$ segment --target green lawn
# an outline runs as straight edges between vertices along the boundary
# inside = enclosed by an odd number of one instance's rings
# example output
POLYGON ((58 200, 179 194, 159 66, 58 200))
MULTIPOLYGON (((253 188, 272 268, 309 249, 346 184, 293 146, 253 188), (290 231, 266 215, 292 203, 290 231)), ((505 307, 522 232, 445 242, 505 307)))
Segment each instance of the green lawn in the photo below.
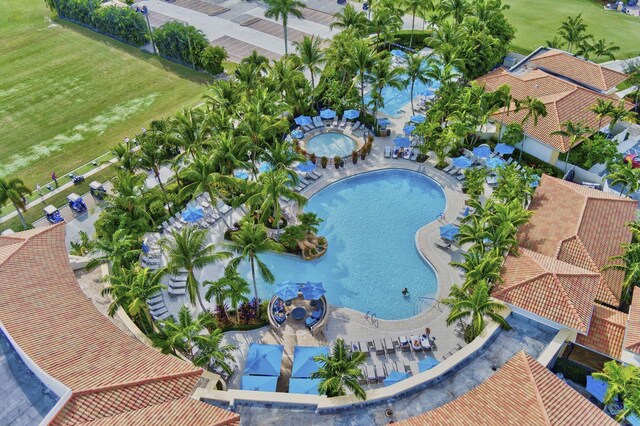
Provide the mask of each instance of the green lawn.
POLYGON ((200 101, 207 79, 204 75, 171 63, 68 22, 52 19, 42 0, 1 0, 0 5, 0 143, 0 176, 20 176, 31 186, 49 181, 51 172, 55 171, 60 176, 99 156, 127 136, 131 136, 154 119, 172 115, 184 105, 194 105, 200 101))
POLYGON ((508 19, 517 29, 516 37, 512 44, 512 48, 516 51, 525 54, 529 53, 536 48, 547 43, 544 42, 553 38, 558 27, 569 16, 574 16, 582 12, 582 16, 588 27, 588 31, 598 39, 604 38, 620 47, 620 51, 616 54, 617 60, 640 55, 640 18, 626 15, 618 12, 604 11, 603 3, 593 0, 534 0, 505 0, 504 3, 509 5, 510 9, 505 12, 508 19))

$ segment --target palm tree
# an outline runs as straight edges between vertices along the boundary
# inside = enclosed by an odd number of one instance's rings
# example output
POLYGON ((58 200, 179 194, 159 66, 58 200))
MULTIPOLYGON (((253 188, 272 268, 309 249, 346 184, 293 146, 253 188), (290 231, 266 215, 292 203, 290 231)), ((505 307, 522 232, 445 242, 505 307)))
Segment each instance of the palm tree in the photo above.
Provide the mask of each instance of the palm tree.
POLYGON ((203 144, 210 136, 211 129, 208 121, 204 113, 201 109, 189 108, 184 107, 182 111, 178 112, 171 122, 173 137, 177 144, 184 150, 179 156, 181 158, 188 156, 194 158, 200 151, 203 144))
POLYGON ((283 246, 267 236, 266 227, 262 224, 256 224, 250 220, 245 220, 239 231, 232 234, 232 242, 225 245, 237 255, 229 262, 229 267, 237 270, 238 265, 244 261, 250 264, 255 297, 256 301, 256 315, 259 315, 259 298, 257 289, 256 274, 256 263, 258 266, 258 270, 263 280, 269 283, 273 283, 275 279, 272 273, 264 262, 260 259, 259 255, 268 252, 274 252, 279 253, 283 251, 283 246))
POLYGON ((242 278, 234 268, 227 267, 223 277, 216 281, 205 281, 203 284, 208 287, 205 298, 209 302, 213 297, 218 305, 223 306, 225 314, 228 317, 224 303, 225 299, 229 299, 231 306, 236 311, 236 320, 239 324, 239 306, 249 301, 247 295, 251 292, 247 281, 242 278))
POLYGON ((354 43, 352 55, 350 59, 353 69, 357 70, 357 78, 360 84, 361 106, 361 113, 364 117, 365 112, 364 91, 364 86, 367 80, 367 74, 371 69, 377 60, 377 56, 370 46, 368 40, 359 39, 354 43))
POLYGON ((617 184, 621 184, 622 188, 619 195, 635 193, 640 187, 640 170, 633 167, 631 163, 626 162, 624 165, 616 165, 611 173, 604 178, 611 180, 611 186, 617 184))
POLYGON ((478 215, 472 215, 468 220, 459 227, 459 231, 456 237, 458 244, 461 245, 468 243, 473 244, 469 251, 477 251, 480 253, 484 253, 485 249, 485 241, 489 236, 485 220, 478 215))
POLYGON ((233 353, 237 348, 229 344, 223 345, 222 342, 224 335, 221 328, 217 328, 210 332, 195 336, 194 340, 199 350, 193 358, 193 362, 196 366, 206 368, 214 368, 219 367, 228 374, 231 375, 233 371, 229 363, 235 361, 233 353))
POLYGON ((346 394, 346 389, 352 391, 359 400, 366 400, 366 393, 359 384, 358 381, 364 376, 360 368, 365 362, 366 358, 364 352, 350 352, 347 347, 343 339, 337 339, 334 343, 330 354, 326 355, 322 355, 314 357, 315 362, 320 362, 321 366, 318 371, 312 373, 311 377, 315 379, 321 379, 318 389, 321 394, 330 397, 342 396, 346 394))
POLYGON ((267 9, 264 15, 268 18, 272 18, 277 21, 281 19, 282 21, 284 34, 285 56, 288 55, 288 36, 287 27, 289 14, 299 18, 303 17, 302 13, 300 9, 305 7, 305 4, 299 0, 267 0, 267 9))
POLYGON ((563 21, 560 28, 558 30, 558 34, 561 40, 565 42, 567 46, 567 49, 571 54, 573 47, 584 45, 583 44, 590 39, 594 37, 586 33, 587 26, 582 19, 581 13, 575 17, 568 17, 567 20, 563 21))
POLYGON ((197 299, 203 311, 206 311, 200 292, 200 284, 194 275, 208 265, 231 257, 230 253, 222 251, 218 252, 214 244, 207 244, 207 234, 204 230, 200 230, 187 226, 181 232, 173 231, 170 239, 166 239, 161 240, 161 246, 166 250, 168 257, 167 267, 166 268, 169 273, 173 274, 183 271, 187 271, 187 292, 190 301, 194 306, 197 299))
POLYGON ((377 7, 373 17, 370 22, 370 31, 376 34, 376 42, 384 42, 385 46, 389 36, 400 30, 402 26, 402 20, 399 15, 395 13, 390 7, 384 6, 377 7))
POLYGON ((589 128, 582 122, 575 123, 571 121, 566 121, 561 124, 562 129, 551 133, 553 135, 558 135, 569 138, 569 145, 565 161, 564 173, 566 173, 570 154, 572 148, 585 140, 594 133, 593 129, 589 128))
POLYGON ((188 359, 193 360, 195 356, 195 350, 198 338, 204 330, 215 326, 215 321, 209 312, 203 311, 194 319, 188 307, 183 304, 178 313, 178 321, 176 322, 172 316, 167 319, 160 322, 162 331, 152 336, 153 345, 161 348, 165 351, 168 350, 173 353, 180 350, 188 359))
POLYGON ((522 101, 516 101, 516 113, 523 109, 527 111, 520 123, 524 125, 524 137, 520 148, 519 161, 522 159, 522 152, 524 149, 524 144, 526 140, 527 129, 530 119, 533 119, 533 124, 535 128, 537 126, 539 117, 546 117, 547 113, 546 105, 538 99, 528 96, 522 101))
POLYGON ((604 404, 610 404, 619 399, 619 402, 623 402, 634 393, 640 393, 640 368, 633 365, 624 365, 615 361, 609 361, 604 364, 604 369, 600 372, 595 372, 591 375, 596 379, 607 383, 607 389, 605 393, 604 400, 604 404))
POLYGON ((297 184, 299 178, 298 175, 293 168, 294 164, 305 160, 304 156, 296 153, 293 149, 292 143, 287 141, 279 141, 275 140, 265 151, 263 154, 263 159, 269 163, 273 169, 281 169, 286 171, 294 182, 297 184))
POLYGON ((611 134, 614 129, 615 125, 620 121, 624 120, 629 121, 633 121, 634 117, 634 114, 626 109, 625 101, 621 100, 619 104, 612 109, 608 115, 611 119, 609 126, 609 134, 611 134))
POLYGON ((410 91, 412 115, 415 115, 414 102, 414 86, 417 81, 427 85, 430 81, 428 77, 425 73, 425 58, 419 51, 418 53, 408 54, 406 60, 406 65, 404 71, 406 77, 404 80, 405 87, 410 87, 410 91))
POLYGON ((142 268, 137 266, 132 269, 125 269, 118 273, 109 276, 109 286, 104 288, 101 292, 102 296, 111 295, 112 301, 108 309, 108 314, 113 317, 118 308, 122 307, 125 311, 142 329, 147 334, 153 330, 153 321, 146 301, 151 297, 157 294, 166 287, 160 283, 162 272, 153 272, 146 268, 142 268))
POLYGON ((300 57, 301 63, 309 72, 311 79, 313 103, 315 104, 315 75, 321 72, 320 64, 321 66, 325 61, 324 53, 321 47, 321 40, 315 36, 305 36, 301 42, 295 42, 294 45, 300 57))
POLYGON ((465 341, 468 343, 475 339, 483 330, 485 326, 485 316, 497 323, 503 328, 507 330, 511 328, 507 322, 499 313, 507 308, 503 303, 491 299, 489 292, 489 285, 484 281, 479 281, 470 292, 460 289, 456 286, 453 287, 449 297, 440 301, 451 309, 446 321, 448 326, 464 318, 471 317, 471 323, 467 328, 465 335, 465 341))
POLYGON ((484 280, 489 283, 494 284, 502 282, 501 269, 504 258, 500 252, 496 250, 492 250, 483 254, 477 251, 465 253, 463 262, 451 262, 452 266, 460 268, 465 272, 465 286, 475 287, 476 283, 484 280))
POLYGON ((505 114, 508 115, 510 110, 511 104, 513 100, 513 97, 511 93, 511 88, 508 84, 503 84, 492 94, 497 98, 496 103, 502 107, 500 122, 500 130, 498 136, 500 142, 502 142, 502 136, 504 132, 502 131, 504 124, 504 120, 505 114))
POLYGON ((604 57, 609 60, 615 60, 615 53, 621 49, 613 43, 609 43, 604 39, 599 39, 592 44, 585 42, 586 47, 585 51, 579 51, 578 54, 583 54, 586 59, 589 59, 589 53, 592 53, 596 56, 595 61, 600 63, 600 58, 604 57))
POLYGON ((377 125, 377 113, 379 108, 384 106, 384 96, 381 94, 385 87, 391 87, 399 89, 403 88, 405 85, 402 76, 403 70, 399 67, 392 67, 391 60, 388 56, 385 56, 374 62, 374 63, 371 69, 370 78, 372 82, 372 91, 378 95, 374 97, 372 96, 373 101, 375 98, 373 113, 377 125))
POLYGON ((456 24, 461 24, 470 7, 469 3, 465 0, 444 0, 439 4, 439 8, 443 11, 443 16, 452 16, 456 24))
POLYGON ((160 168, 171 163, 171 159, 162 145, 159 144, 157 140, 153 140, 153 131, 149 131, 145 134, 137 137, 141 140, 140 148, 137 153, 138 163, 140 167, 151 169, 157 181, 162 192, 165 204, 170 214, 172 214, 171 206, 168 200, 166 190, 160 176, 160 168))
POLYGON ((344 31, 351 29, 358 36, 362 36, 366 34, 367 29, 369 22, 366 16, 363 12, 357 11, 355 9, 351 4, 347 4, 342 10, 334 14, 334 20, 330 25, 330 29, 338 28, 344 31))
POLYGON ((19 178, 0 178, 0 206, 2 206, 9 201, 12 203, 19 217, 23 227, 23 229, 27 230, 27 225, 21 211, 26 211, 27 206, 24 200, 26 195, 30 195, 32 192, 29 188, 24 185, 24 181, 19 178))
POLYGON ((402 3, 405 9, 405 12, 410 12, 412 16, 412 22, 410 40, 409 44, 409 48, 413 47, 412 46, 413 35, 415 28, 415 17, 417 12, 421 9, 425 7, 430 0, 402 0, 402 3))
POLYGON ((610 264, 605 265, 604 270, 610 269, 623 271, 625 275, 622 285, 621 293, 623 301, 630 301, 633 286, 640 283, 640 244, 633 242, 631 243, 622 243, 621 245, 624 251, 622 254, 610 257, 610 264))
POLYGON ((609 100, 605 101, 605 100, 599 98, 596 103, 589 108, 591 112, 595 113, 599 120, 597 130, 600 130, 602 127, 602 122, 605 117, 610 115, 614 108, 613 102, 609 100))
POLYGON ((99 255, 93 258, 87 265, 87 269, 91 270, 101 264, 111 262, 111 273, 115 275, 126 269, 131 265, 138 260, 141 252, 140 244, 138 238, 133 235, 129 234, 128 230, 122 228, 117 230, 111 235, 96 240, 94 245, 93 252, 99 255))

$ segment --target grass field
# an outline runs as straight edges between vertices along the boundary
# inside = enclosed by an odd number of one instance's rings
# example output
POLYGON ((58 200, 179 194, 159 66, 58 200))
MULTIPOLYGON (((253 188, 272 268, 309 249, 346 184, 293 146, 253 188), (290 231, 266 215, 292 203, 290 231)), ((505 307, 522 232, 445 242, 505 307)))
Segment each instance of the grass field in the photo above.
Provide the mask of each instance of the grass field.
POLYGON ((65 21, 52 20, 43 0, 1 0, 0 6, 0 123, 0 176, 20 176, 31 186, 48 182, 53 170, 60 176, 102 154, 127 136, 132 136, 153 119, 170 116, 184 105, 194 105, 200 101, 207 79, 204 75, 144 53, 139 50, 65 21))
POLYGON ((542 45, 546 45, 545 41, 553 38, 557 29, 568 16, 574 16, 582 12, 582 16, 588 27, 588 31, 598 39, 604 38, 620 47, 620 51, 616 55, 617 60, 640 55, 640 18, 630 16, 620 13, 603 10, 603 3, 593 0, 565 0, 561 1, 553 0, 503 0, 511 8, 505 12, 508 19, 517 29, 516 37, 511 46, 515 51, 525 54, 542 45))

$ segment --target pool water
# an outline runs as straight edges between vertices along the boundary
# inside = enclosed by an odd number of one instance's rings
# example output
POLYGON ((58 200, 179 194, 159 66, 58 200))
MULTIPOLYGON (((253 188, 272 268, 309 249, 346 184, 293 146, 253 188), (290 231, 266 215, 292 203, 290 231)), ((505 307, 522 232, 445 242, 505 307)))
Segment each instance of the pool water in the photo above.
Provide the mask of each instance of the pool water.
POLYGON ((313 153, 318 157, 325 157, 332 158, 336 156, 345 157, 351 154, 357 147, 356 142, 350 137, 341 133, 335 132, 328 132, 313 136, 307 143, 306 150, 309 154, 313 153))
MULTIPOLYGON (((400 117, 402 114, 402 110, 411 100, 411 95, 410 84, 407 88, 399 89, 388 87, 383 88, 382 93, 384 100, 384 107, 379 110, 390 117, 400 117)), ((433 82, 429 84, 425 84, 417 80, 414 85, 414 98, 421 96, 428 96, 433 95, 440 86, 440 82, 433 82)), ((365 97, 365 105, 371 100, 371 95, 367 94, 365 97)), ((402 75, 401 79, 406 78, 406 75, 402 75)))
MULTIPOLYGON (((319 234, 328 238, 328 250, 324 257, 307 262, 296 256, 270 253, 260 256, 275 276, 276 284, 268 285, 258 278, 258 293, 263 300, 269 298, 277 288, 277 284, 286 280, 297 282, 321 281, 327 291, 326 296, 330 304, 376 314, 379 319, 400 319, 412 317, 418 313, 416 307, 420 296, 436 297, 437 289, 437 278, 432 268, 423 260, 415 245, 415 235, 418 229, 437 218, 445 207, 445 196, 440 186, 428 177, 415 172, 400 170, 384 170, 366 173, 339 181, 323 189, 311 197, 304 210, 315 213, 325 221, 319 226, 319 234), (407 298, 401 294, 405 286, 411 292, 407 298)), ((249 268, 245 264, 240 269, 241 274, 251 283, 249 268)))

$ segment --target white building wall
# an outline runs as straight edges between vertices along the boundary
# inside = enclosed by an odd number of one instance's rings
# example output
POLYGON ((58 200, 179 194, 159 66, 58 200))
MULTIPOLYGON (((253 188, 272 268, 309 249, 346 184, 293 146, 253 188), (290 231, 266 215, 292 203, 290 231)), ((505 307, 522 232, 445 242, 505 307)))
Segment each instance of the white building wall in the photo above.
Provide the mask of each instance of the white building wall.
POLYGON ((633 365, 638 366, 640 367, 640 354, 636 354, 632 352, 627 350, 623 350, 622 353, 621 360, 625 363, 633 365))
MULTIPOLYGON (((524 147, 523 152, 531 155, 541 160, 550 164, 554 165, 555 161, 552 164, 552 159, 554 158, 554 154, 555 150, 547 145, 539 141, 528 136, 525 137, 524 143, 524 147)), ((516 145, 520 150, 522 143, 516 145)))
POLYGON ((566 329, 566 326, 562 325, 533 313, 525 310, 516 306, 511 304, 507 304, 514 314, 516 314, 532 320, 545 325, 556 330, 566 329))

